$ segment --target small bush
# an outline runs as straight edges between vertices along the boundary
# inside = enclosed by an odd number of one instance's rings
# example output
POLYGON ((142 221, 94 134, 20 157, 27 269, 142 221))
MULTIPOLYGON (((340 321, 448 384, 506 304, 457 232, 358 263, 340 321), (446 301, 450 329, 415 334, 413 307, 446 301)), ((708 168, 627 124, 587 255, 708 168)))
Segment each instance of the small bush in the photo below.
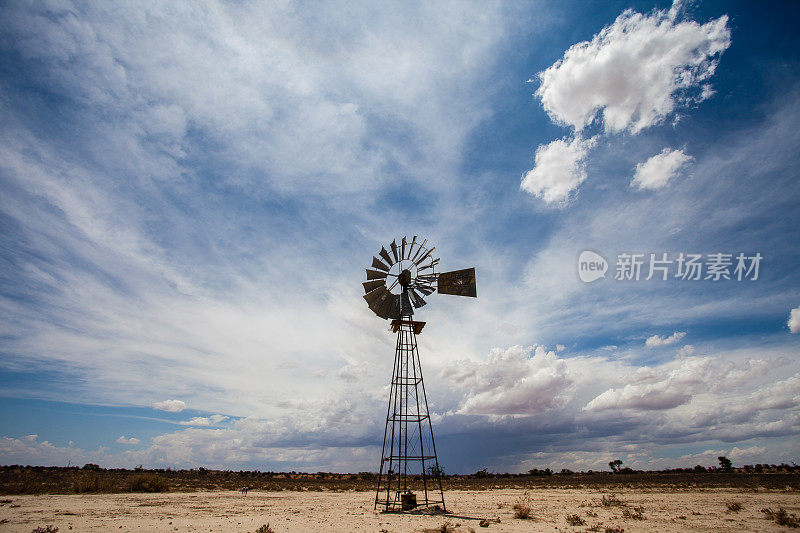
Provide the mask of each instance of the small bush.
POLYGON ((727 502, 726 505, 728 511, 731 512, 738 512, 742 509, 742 505, 738 502, 727 502))
POLYGON ((275 533, 273 529, 271 528, 269 524, 266 524, 261 526, 253 533, 275 533))
POLYGON ((585 525, 586 521, 579 516, 580 515, 574 514, 572 515, 568 515, 567 514, 566 519, 569 525, 574 526, 580 526, 585 525))
POLYGON ((48 525, 44 527, 37 527, 31 532, 34 533, 57 533, 59 530, 58 526, 48 525))
POLYGON ((623 528, 618 526, 613 526, 615 527, 606 527, 604 531, 604 533, 624 533, 624 529, 623 528))
POLYGON ((129 492, 146 492, 150 493, 159 492, 165 492, 169 490, 168 483, 163 479, 155 475, 149 474, 141 474, 130 477, 132 478, 128 482, 127 487, 129 492))
POLYGON ((623 510, 623 518, 629 519, 640 520, 644 520, 645 518, 643 515, 644 507, 635 507, 632 511, 627 508, 623 510))
POLYGON ((526 492, 515 501, 512 507, 514 510, 514 517, 520 519, 529 519, 531 511, 531 499, 528 493, 526 492))
POLYGON ((780 508, 776 511, 775 512, 768 508, 762 510, 767 520, 774 520, 777 524, 793 528, 800 528, 800 519, 794 514, 789 514, 782 508, 780 508))
POLYGON ((625 503, 617 498, 616 494, 604 494, 600 501, 601 505, 605 507, 616 506, 625 506, 625 503))

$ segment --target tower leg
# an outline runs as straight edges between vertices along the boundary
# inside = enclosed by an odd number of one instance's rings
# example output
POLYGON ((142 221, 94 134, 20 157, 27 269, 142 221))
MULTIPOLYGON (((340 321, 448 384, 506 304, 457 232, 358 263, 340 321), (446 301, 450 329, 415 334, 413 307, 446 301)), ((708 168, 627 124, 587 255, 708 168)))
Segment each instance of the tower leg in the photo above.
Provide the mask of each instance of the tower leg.
POLYGON ((410 320, 402 320, 397 331, 397 339, 394 365, 391 383, 381 460, 374 508, 389 512, 397 512, 438 508, 445 511, 441 474, 436 453, 435 444, 413 324, 410 320))

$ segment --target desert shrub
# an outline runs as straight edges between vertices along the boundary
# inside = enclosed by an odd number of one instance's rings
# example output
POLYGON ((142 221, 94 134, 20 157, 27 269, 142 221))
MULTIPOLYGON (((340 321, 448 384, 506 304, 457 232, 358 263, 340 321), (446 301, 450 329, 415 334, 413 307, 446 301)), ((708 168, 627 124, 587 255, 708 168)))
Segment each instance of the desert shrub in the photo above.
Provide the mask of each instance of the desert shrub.
POLYGON ((265 524, 256 529, 254 533, 275 533, 275 531, 271 528, 269 524, 265 524))
POLYGON ((569 525, 574 526, 580 526, 585 525, 586 521, 579 516, 580 515, 574 514, 572 515, 568 515, 567 514, 566 519, 569 525))
POLYGON ((616 526, 609 526, 605 528, 604 533, 624 533, 624 529, 622 527, 616 526))
POLYGON ((775 521, 777 524, 793 528, 800 528, 800 519, 797 515, 788 513, 782 508, 780 508, 776 511, 775 512, 768 508, 762 510, 766 519, 775 521))
POLYGON ((615 506, 625 506, 625 504, 622 500, 618 499, 615 494, 604 494, 601 498, 600 502, 602 506, 606 507, 615 506))
POLYGON ((636 507, 632 510, 626 509, 623 510, 623 518, 629 519, 640 520, 644 520, 645 518, 643 515, 644 507, 636 507))
POLYGON ((139 474, 133 476, 128 480, 127 487, 129 492, 147 492, 151 493, 156 492, 165 492, 169 490, 168 482, 158 476, 150 474, 139 474))
POLYGON ((32 533, 57 533, 59 530, 58 526, 48 525, 44 527, 36 527, 33 531, 32 529, 32 533))
POLYGON ((738 512, 742 509, 742 505, 738 502, 727 502, 726 505, 728 511, 731 512, 738 512))
POLYGON ((111 482, 108 479, 96 474, 81 473, 73 478, 72 487, 74 493, 85 493, 108 492, 114 489, 111 482))
POLYGON ((514 503, 512 507, 514 510, 514 517, 520 519, 529 519, 531 511, 531 499, 528 493, 526 492, 517 499, 514 503))

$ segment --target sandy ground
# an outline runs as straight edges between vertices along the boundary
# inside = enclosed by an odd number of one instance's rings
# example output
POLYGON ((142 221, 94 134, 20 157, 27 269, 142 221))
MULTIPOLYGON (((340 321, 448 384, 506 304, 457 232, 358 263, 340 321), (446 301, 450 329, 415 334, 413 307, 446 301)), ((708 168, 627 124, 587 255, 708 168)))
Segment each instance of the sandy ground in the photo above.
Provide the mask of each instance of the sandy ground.
POLYGON ((89 495, 33 495, 0 497, 0 531, 31 532, 38 527, 57 526, 60 533, 69 531, 250 532, 267 523, 276 532, 417 532, 441 528, 447 522, 457 531, 533 532, 568 531, 604 531, 608 528, 623 528, 625 532, 676 531, 792 531, 765 519, 761 509, 782 507, 791 513, 800 514, 800 494, 793 492, 689 491, 685 492, 641 491, 623 491, 615 493, 627 506, 601 506, 599 491, 569 490, 529 490, 532 520, 514 519, 513 503, 525 493, 521 490, 452 491, 445 494, 450 516, 430 516, 383 514, 372 511, 372 494, 363 492, 251 492, 246 496, 237 492, 89 495), (623 518, 623 511, 643 507, 643 519, 623 518), (566 516, 576 514, 587 522, 582 526, 569 526, 566 516), (727 511, 727 502, 739 502, 743 508, 738 512, 727 511), (485 528, 478 524, 483 519, 500 519, 485 528))

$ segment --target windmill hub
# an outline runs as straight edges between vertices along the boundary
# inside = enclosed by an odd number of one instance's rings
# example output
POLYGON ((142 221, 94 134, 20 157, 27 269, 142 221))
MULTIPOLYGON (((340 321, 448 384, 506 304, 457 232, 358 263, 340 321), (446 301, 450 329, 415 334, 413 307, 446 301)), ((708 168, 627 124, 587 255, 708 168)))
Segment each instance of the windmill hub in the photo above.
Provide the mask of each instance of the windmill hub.
POLYGON ((387 250, 384 246, 366 271, 367 281, 363 283, 365 293, 364 297, 370 309, 382 319, 391 319, 391 329, 397 336, 395 359, 390 391, 382 455, 374 508, 381 508, 387 512, 402 512, 422 508, 445 510, 441 476, 423 379, 416 339, 425 323, 411 320, 414 310, 427 304, 423 298, 435 293, 476 297, 475 268, 441 273, 435 271, 440 259, 433 257, 434 248, 426 246, 427 240, 419 242, 415 235, 410 242, 404 236, 399 244, 394 240, 387 250), (420 499, 412 490, 420 490, 420 499))
POLYGON ((409 288, 411 284, 412 278, 411 272, 407 269, 403 269, 399 276, 399 282, 402 288, 405 289, 409 288))

